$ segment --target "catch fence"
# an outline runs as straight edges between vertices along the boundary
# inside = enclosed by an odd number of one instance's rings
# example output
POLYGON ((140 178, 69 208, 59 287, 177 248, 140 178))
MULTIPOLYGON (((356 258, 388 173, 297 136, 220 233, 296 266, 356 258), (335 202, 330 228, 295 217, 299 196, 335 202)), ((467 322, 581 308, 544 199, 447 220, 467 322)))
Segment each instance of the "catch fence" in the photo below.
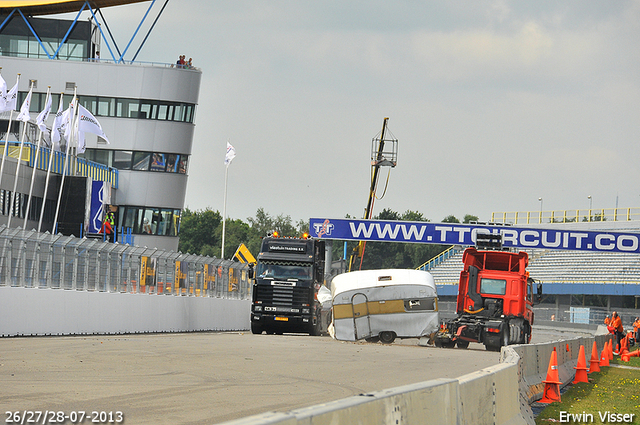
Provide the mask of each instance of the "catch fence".
POLYGON ((136 293, 140 294, 226 298, 231 299, 250 299, 250 284, 247 265, 233 261, 157 249, 105 242, 97 239, 80 238, 7 227, 3 225, 0 229, 0 286, 122 293, 136 293))

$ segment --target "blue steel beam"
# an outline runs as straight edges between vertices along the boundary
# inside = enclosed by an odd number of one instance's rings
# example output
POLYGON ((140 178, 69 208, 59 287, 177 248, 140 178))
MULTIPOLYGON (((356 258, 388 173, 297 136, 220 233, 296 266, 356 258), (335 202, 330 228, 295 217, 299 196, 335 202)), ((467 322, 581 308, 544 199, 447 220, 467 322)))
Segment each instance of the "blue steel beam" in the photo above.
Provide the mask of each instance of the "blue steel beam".
MULTIPOLYGON (((116 50, 118 55, 120 56, 121 54, 120 50, 114 37, 106 20, 106 19, 102 13, 102 10, 98 8, 97 11, 100 15, 104 24, 116 50)), ((105 40, 104 39, 105 43, 109 43, 105 40)))
POLYGON ((87 4, 85 1, 81 9, 76 16, 76 17, 73 22, 70 26, 67 32, 61 41, 56 51, 53 56, 54 57, 50 57, 50 59, 54 59, 54 58, 58 57, 59 52, 62 47, 66 41, 70 34, 70 33, 78 20, 82 11, 83 11, 87 4))
MULTIPOLYGON (((116 60, 115 56, 102 30, 100 23, 94 13, 92 8, 90 7, 89 6, 89 10, 100 32, 101 36, 105 43, 115 63, 116 60)), ((85 4, 91 6, 86 2, 85 0, 85 4)))
POLYGON ((49 59, 53 59, 54 55, 53 58, 49 53, 41 40, 33 28, 24 15, 20 9, 18 9, 19 14, 20 14, 28 27, 42 48, 49 59))
POLYGON ((140 28, 144 22, 154 4, 156 0, 153 0, 151 4, 147 10, 140 23, 136 29, 130 40, 119 59, 116 63, 120 63, 123 62, 123 58, 138 32, 140 28))
POLYGON ((13 9, 9 15, 5 19, 0 26, 0 32, 1 32, 3 28, 13 15, 15 13, 17 9, 13 9))
POLYGON ((137 57, 140 51, 143 47, 146 42, 147 39, 164 10, 169 1, 170 0, 166 0, 164 4, 159 12, 150 28, 147 33, 138 49, 133 57, 131 61, 133 63, 137 57))

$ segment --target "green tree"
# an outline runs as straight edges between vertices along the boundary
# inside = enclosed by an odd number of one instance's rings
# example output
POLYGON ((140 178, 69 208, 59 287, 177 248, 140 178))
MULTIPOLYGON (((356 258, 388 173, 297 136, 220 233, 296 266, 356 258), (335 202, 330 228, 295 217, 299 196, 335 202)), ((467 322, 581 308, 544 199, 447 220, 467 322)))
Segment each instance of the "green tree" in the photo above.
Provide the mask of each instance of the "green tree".
MULTIPOLYGON (((222 223, 222 217, 218 211, 214 211, 209 208, 199 211, 192 211, 187 208, 182 213, 180 228, 180 240, 178 248, 181 252, 186 253, 204 255, 211 255, 215 250, 216 246, 220 247, 221 241, 220 236, 222 231, 218 229, 222 223)), ((220 248, 217 249, 219 254, 220 248)))
POLYGON ((458 219, 453 215, 449 215, 443 219, 442 222, 443 223, 460 223, 459 219, 458 219))
POLYGON ((469 214, 467 214, 464 216, 463 223, 478 222, 479 220, 479 218, 477 216, 469 214))
MULTIPOLYGON (((375 242, 369 242, 366 244, 364 256, 362 263, 362 269, 405 268, 416 268, 439 253, 448 248, 448 246, 440 245, 417 243, 375 242)), ((399 220, 406 221, 417 221, 428 222, 429 220, 420 213, 415 211, 405 211, 402 215, 389 209, 385 209, 375 217, 377 219, 391 221, 399 220)), ((355 247, 356 243, 352 241, 351 246, 355 247)), ((358 263, 356 269, 360 268, 358 263)), ((454 216, 449 216, 456 220, 454 216)), ((351 254, 351 249, 347 251, 351 254)))

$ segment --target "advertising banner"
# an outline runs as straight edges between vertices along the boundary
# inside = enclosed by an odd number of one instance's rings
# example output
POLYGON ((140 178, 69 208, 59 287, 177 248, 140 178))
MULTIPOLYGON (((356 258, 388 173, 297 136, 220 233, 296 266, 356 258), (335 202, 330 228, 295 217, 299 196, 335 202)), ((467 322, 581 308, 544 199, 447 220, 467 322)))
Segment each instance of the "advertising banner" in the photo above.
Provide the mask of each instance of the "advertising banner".
POLYGON ((156 285, 156 263, 157 259, 152 257, 142 256, 141 259, 141 269, 140 286, 147 286, 151 287, 156 285))
POLYGON ((513 226, 470 224, 394 221, 349 219, 310 218, 310 236, 325 239, 437 244, 474 246, 477 233, 494 234, 501 234, 504 247, 539 249, 559 249, 610 252, 627 252, 636 253, 640 252, 640 234, 603 231, 584 231, 564 229, 521 228, 513 226))
POLYGON ((186 287, 186 279, 187 267, 188 263, 181 261, 175 261, 175 279, 174 283, 175 287, 175 293, 178 294, 185 291, 184 290, 186 287))
POLYGON ((99 181, 91 181, 91 193, 89 215, 89 224, 87 230, 88 233, 96 234, 101 232, 104 214, 104 205, 110 203, 110 187, 107 182, 99 181))
POLYGON ((216 268, 213 265, 209 264, 205 264, 204 267, 204 290, 211 290, 215 289, 216 268))

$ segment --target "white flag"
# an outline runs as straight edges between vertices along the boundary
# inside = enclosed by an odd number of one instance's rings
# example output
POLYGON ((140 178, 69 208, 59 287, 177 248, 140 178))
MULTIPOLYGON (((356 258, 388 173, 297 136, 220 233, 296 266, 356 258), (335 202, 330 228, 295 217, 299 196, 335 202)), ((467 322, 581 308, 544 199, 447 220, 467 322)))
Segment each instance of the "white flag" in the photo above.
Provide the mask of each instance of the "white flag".
POLYGON ((29 111, 30 107, 31 100, 32 94, 32 88, 34 87, 31 87, 21 107, 20 112, 16 120, 20 120, 26 123, 27 122, 31 119, 29 111))
POLYGON ((11 110, 15 110, 17 104, 18 84, 18 80, 15 85, 7 92, 4 98, 5 103, 4 108, 1 112, 9 111, 11 110))
POLYGON ((6 82, 0 74, 0 112, 4 111, 5 109, 6 103, 6 99, 5 99, 7 92, 6 94, 7 88, 6 82))
POLYGON ((78 138, 78 148, 80 153, 80 138, 84 142, 84 133, 86 132, 94 134, 104 139, 108 144, 110 143, 100 124, 96 118, 85 108, 79 104, 78 107, 78 118, 77 122, 78 138))
POLYGON ((60 146, 61 136, 64 132, 63 121, 63 117, 66 111, 62 110, 63 100, 61 95, 58 110, 54 119, 51 130, 51 138, 53 149, 59 151, 61 150, 60 146))
POLYGON ((70 103, 68 108, 63 114, 62 122, 62 126, 64 138, 68 141, 71 139, 72 127, 73 120, 75 116, 75 103, 77 99, 75 97, 70 103))
POLYGON ((227 143, 227 149, 225 159, 225 165, 229 165, 236 155, 235 149, 228 141, 227 143))
POLYGON ((40 130, 44 133, 46 132, 46 124, 45 122, 48 118, 51 110, 52 102, 51 95, 49 94, 48 93, 45 107, 36 118, 36 123, 40 130))

